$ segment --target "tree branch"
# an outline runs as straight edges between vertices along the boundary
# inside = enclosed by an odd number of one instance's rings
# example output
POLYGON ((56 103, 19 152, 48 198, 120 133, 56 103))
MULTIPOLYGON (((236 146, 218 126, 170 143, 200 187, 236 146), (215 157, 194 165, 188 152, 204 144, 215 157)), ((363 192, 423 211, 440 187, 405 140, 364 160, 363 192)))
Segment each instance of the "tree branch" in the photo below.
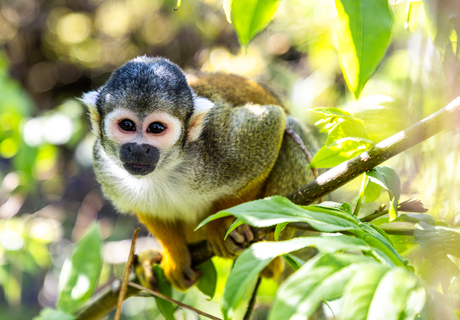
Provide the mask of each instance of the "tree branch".
POLYGON ((369 150, 364 152, 356 157, 333 168, 321 175, 316 179, 288 196, 290 200, 297 204, 303 205, 307 205, 337 189, 361 174, 372 169, 392 157, 404 151, 433 136, 443 130, 450 129, 454 129, 460 122, 460 96, 445 107, 437 112, 406 129, 377 144, 369 150))
MULTIPOLYGON (((370 170, 388 159, 433 136, 443 130, 453 130, 460 122, 460 96, 442 109, 408 128, 379 143, 369 150, 352 159, 341 164, 331 169, 313 181, 288 196, 290 200, 297 204, 307 205, 337 189, 366 171, 370 170)), ((118 280, 95 295, 81 307, 76 316, 76 320, 94 320, 99 319, 115 307, 121 282, 118 280)), ((214 255, 205 241, 188 246, 192 256, 192 266, 197 266, 214 255)), ((388 234, 403 235, 412 235, 414 230, 406 229, 384 229, 388 234)), ((125 298, 138 294, 139 290, 129 286, 125 298)), ((309 230, 314 230, 307 224, 293 223, 293 227, 309 230)), ((130 281, 137 283, 136 275, 131 275, 130 281)), ((262 230, 259 234, 259 238, 267 233, 262 230)))

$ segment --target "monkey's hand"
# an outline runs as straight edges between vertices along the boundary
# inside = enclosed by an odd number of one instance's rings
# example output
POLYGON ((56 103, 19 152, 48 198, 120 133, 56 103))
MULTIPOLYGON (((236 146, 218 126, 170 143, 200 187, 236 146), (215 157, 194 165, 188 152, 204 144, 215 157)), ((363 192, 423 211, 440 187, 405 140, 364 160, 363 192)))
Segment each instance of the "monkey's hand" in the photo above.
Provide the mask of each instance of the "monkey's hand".
POLYGON ((207 238, 209 244, 214 253, 218 256, 226 258, 234 258, 240 254, 243 250, 249 246, 254 237, 253 233, 249 225, 245 224, 240 225, 236 229, 229 233, 228 237, 224 240, 227 231, 235 220, 233 217, 226 217, 209 222, 206 228, 207 238))
POLYGON ((139 220, 144 223, 162 245, 164 251, 158 256, 159 252, 154 250, 145 251, 138 255, 138 264, 140 267, 135 269, 136 274, 143 284, 150 285, 147 287, 154 288, 157 280, 153 280, 152 265, 156 263, 160 263, 165 275, 168 280, 176 289, 185 290, 194 284, 201 277, 201 272, 192 269, 191 264, 191 258, 185 237, 185 232, 182 223, 165 222, 157 219, 151 216, 146 216, 138 214, 139 220))
POLYGON ((160 263, 163 257, 159 251, 155 250, 146 250, 136 255, 134 262, 134 270, 141 285, 147 288, 154 290, 158 290, 158 284, 153 271, 153 265, 160 263))
POLYGON ((165 252, 163 254, 155 250, 147 250, 138 254, 134 266, 134 270, 140 282, 143 286, 153 290, 158 290, 158 283, 153 271, 153 264, 160 264, 169 282, 176 288, 180 290, 185 290, 192 286, 200 278, 201 273, 192 269, 190 265, 190 253, 184 254, 185 261, 178 257, 173 257, 165 252))

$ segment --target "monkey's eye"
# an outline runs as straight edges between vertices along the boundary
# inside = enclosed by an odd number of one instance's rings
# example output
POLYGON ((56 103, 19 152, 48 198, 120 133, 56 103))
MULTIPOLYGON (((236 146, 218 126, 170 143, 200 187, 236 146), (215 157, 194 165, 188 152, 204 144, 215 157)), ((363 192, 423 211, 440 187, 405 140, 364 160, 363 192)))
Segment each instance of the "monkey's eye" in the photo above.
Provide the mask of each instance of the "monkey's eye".
POLYGON ((162 123, 158 122, 152 122, 154 123, 150 124, 147 130, 147 132, 153 133, 154 134, 158 134, 163 132, 166 128, 162 123))
POLYGON ((118 124, 121 129, 125 131, 135 131, 136 129, 134 122, 128 119, 124 119, 120 121, 119 124, 118 124))

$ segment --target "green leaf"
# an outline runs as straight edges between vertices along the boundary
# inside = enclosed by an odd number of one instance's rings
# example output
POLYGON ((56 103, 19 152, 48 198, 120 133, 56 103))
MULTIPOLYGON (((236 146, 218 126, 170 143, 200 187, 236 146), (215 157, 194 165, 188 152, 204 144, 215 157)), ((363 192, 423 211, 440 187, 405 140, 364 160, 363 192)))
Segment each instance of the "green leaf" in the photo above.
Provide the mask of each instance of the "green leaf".
POLYGON ((343 144, 345 142, 351 141, 354 142, 361 144, 370 146, 373 145, 373 141, 370 140, 365 138, 355 137, 345 137, 334 141, 330 144, 326 144, 327 148, 343 144))
POLYGON ((333 300, 341 296, 344 288, 350 279, 357 271, 359 266, 365 263, 371 267, 379 264, 373 259, 359 255, 345 254, 325 254, 311 259, 302 266, 297 272, 292 275, 280 286, 274 303, 269 316, 269 320, 286 319, 308 319, 315 311, 320 304, 322 300, 333 300))
POLYGON ((322 108, 318 108, 310 109, 310 111, 317 113, 322 114, 329 117, 336 117, 354 119, 354 118, 349 112, 345 111, 342 109, 334 107, 320 107, 322 108))
POLYGON ((384 178, 379 169, 381 167, 378 167, 366 172, 366 174, 371 182, 372 182, 378 185, 387 190, 388 190, 388 187, 384 178))
POLYGON ((335 0, 338 16, 334 28, 337 35, 339 56, 343 73, 348 86, 356 98, 358 98, 365 84, 372 75, 380 62, 384 56, 390 41, 392 27, 394 19, 393 15, 387 0, 335 0))
POLYGON ((49 308, 44 308, 46 309, 41 310, 39 316, 34 317, 33 320, 73 320, 77 319, 74 316, 69 314, 62 311, 49 308))
POLYGON ((368 144, 373 144, 373 142, 368 139, 368 135, 364 125, 364 122, 360 119, 353 118, 353 119, 346 118, 336 124, 328 133, 328 137, 327 139, 326 146, 328 147, 340 144, 347 140, 341 140, 344 138, 358 142, 364 142, 368 144))
POLYGON ((383 264, 386 264, 392 266, 404 266, 405 262, 397 253, 393 247, 388 247, 386 243, 381 241, 381 239, 371 234, 366 234, 363 238, 366 243, 373 248, 372 255, 379 261, 383 264))
POLYGON ((274 233, 274 238, 277 242, 279 240, 279 236, 280 234, 289 223, 290 222, 286 222, 278 224, 277 223, 274 233))
POLYGON ((390 202, 390 206, 389 215, 390 221, 394 220, 398 215, 397 207, 398 203, 398 200, 394 197, 393 197, 390 202))
POLYGON ((196 286, 202 293, 206 295, 211 299, 214 297, 216 289, 217 279, 217 272, 214 264, 211 259, 197 266, 197 269, 201 271, 203 275, 199 280, 196 286))
POLYGON ((378 184, 374 183, 373 181, 369 180, 366 187, 364 194, 365 198, 363 199, 368 203, 376 201, 379 197, 381 193, 382 189, 382 187, 378 184))
POLYGON ((376 255, 380 258, 379 260, 383 263, 387 263, 393 266, 404 266, 405 262, 402 258, 394 248, 391 241, 388 237, 382 230, 377 227, 367 223, 364 223, 359 226, 368 233, 362 238, 374 249, 376 255))
MULTIPOLYGON (((331 201, 324 201, 323 203, 306 206, 300 206, 301 208, 306 209, 310 209, 314 208, 326 210, 324 212, 330 215, 338 216, 345 219, 357 224, 361 223, 361 221, 356 217, 351 214, 347 211, 342 209, 343 204, 331 201)), ((345 205, 348 203, 344 203, 345 205)), ((351 211, 351 207, 350 205, 350 209, 351 211)))
POLYGON ((371 223, 362 223, 364 224, 360 225, 364 229, 369 233, 370 233, 378 237, 382 237, 387 241, 389 245, 393 247, 393 244, 389 236, 382 229, 375 225, 371 223))
POLYGON ((329 149, 325 146, 319 149, 313 158, 310 164, 309 163, 309 168, 328 168, 333 167, 351 159, 360 154, 369 148, 371 144, 363 141, 357 141, 352 139, 348 139, 337 145, 332 145, 329 149))
POLYGON ((224 238, 224 240, 226 239, 231 232, 241 225, 245 223, 242 220, 238 219, 236 219, 230 227, 227 232, 224 238))
POLYGON ((401 183, 398 175, 392 168, 384 166, 379 166, 366 173, 370 181, 374 183, 379 185, 388 191, 390 199, 390 221, 394 220, 397 216, 397 208, 400 196, 401 183))
POLYGON ((101 241, 98 224, 94 223, 89 228, 89 230, 76 246, 75 250, 71 257, 67 258, 62 268, 59 279, 58 290, 59 292, 58 297, 57 308, 71 314, 88 299, 90 298, 96 286, 100 271, 102 262, 101 253, 101 241))
POLYGON ((395 219, 391 222, 408 222, 415 223, 424 222, 431 225, 434 225, 435 223, 434 217, 428 214, 418 213, 403 213, 405 214, 401 214, 395 219))
POLYGON ((367 317, 371 303, 372 303, 374 295, 385 273, 389 270, 388 266, 378 264, 374 264, 371 268, 361 268, 349 282, 345 289, 341 319, 346 320, 371 319, 367 317))
POLYGON ((319 204, 315 205, 317 207, 331 209, 339 210, 344 212, 348 212, 345 210, 343 210, 341 209, 342 205, 341 203, 333 201, 324 201, 319 204))
POLYGON ((353 215, 353 210, 351 206, 351 205, 346 202, 345 202, 341 204, 340 208, 341 210, 346 212, 351 215, 353 215))
MULTIPOLYGON (((169 297, 172 297, 172 288, 170 283, 167 279, 165 275, 163 270, 159 264, 154 264, 152 267, 154 272, 155 278, 157 281, 160 292, 162 294, 169 297)), ((163 316, 168 320, 175 320, 174 313, 176 309, 176 305, 166 300, 159 298, 155 297, 156 303, 158 308, 163 316)))
POLYGON ((297 270, 301 268, 301 266, 305 264, 305 261, 291 254, 284 254, 283 256, 289 265, 295 270, 297 270))
POLYGON ((275 257, 309 246, 314 246, 321 252, 333 252, 341 250, 355 250, 370 251, 370 249, 363 240, 353 237, 341 235, 330 237, 301 237, 285 241, 271 242, 259 242, 254 244, 243 252, 236 260, 233 268, 228 278, 223 294, 221 307, 225 319, 230 319, 241 302, 245 293, 255 282, 260 273, 275 257))
POLYGON ((240 42, 242 46, 246 47, 249 42, 253 37, 264 29, 270 23, 281 0, 233 0, 231 7, 232 21, 240 42))
POLYGON ((255 227, 268 227, 287 222, 305 222, 309 224, 318 231, 327 232, 350 230, 354 230, 361 231, 357 224, 359 223, 347 214, 333 209, 316 206, 299 207, 284 197, 278 196, 273 196, 268 198, 247 202, 242 204, 217 213, 204 220, 197 228, 201 227, 205 224, 216 219, 230 215, 233 215, 248 224, 255 227))
POLYGON ((232 0, 223 0, 223 6, 226 17, 228 22, 231 23, 232 23, 232 0))
POLYGON ((381 280, 372 298, 367 317, 367 319, 383 320, 394 319, 405 319, 410 320, 415 319, 416 315, 421 312, 424 307, 426 300, 426 291, 421 284, 419 280, 414 274, 403 268, 397 268, 388 271, 381 280))
POLYGON ((450 285, 451 279, 459 274, 459 269, 450 259, 447 255, 452 255, 460 259, 460 230, 456 228, 451 228, 436 226, 432 226, 424 222, 420 222, 416 227, 416 229, 414 233, 416 242, 419 243, 426 257, 442 276, 441 281, 444 292, 446 292, 450 285))

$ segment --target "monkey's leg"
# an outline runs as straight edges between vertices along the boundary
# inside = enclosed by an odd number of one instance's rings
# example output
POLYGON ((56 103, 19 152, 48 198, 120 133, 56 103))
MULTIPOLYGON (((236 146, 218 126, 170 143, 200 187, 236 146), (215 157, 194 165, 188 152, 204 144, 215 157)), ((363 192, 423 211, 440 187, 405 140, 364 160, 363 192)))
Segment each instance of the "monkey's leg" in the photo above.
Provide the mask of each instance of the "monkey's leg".
MULTIPOLYGON (((166 277, 174 287, 181 290, 185 290, 191 286, 197 281, 201 274, 200 272, 196 271, 191 268, 191 257, 187 245, 186 234, 183 223, 179 222, 166 222, 147 215, 138 214, 138 218, 142 222, 161 244, 164 250, 162 254, 161 265, 164 271, 166 277)), ((142 253, 138 256, 139 260, 146 259, 138 262, 144 266, 144 274, 138 274, 142 271, 136 271, 140 279, 145 278, 148 282, 151 275, 149 269, 153 263, 158 263, 157 255, 152 255, 151 251, 146 253, 142 253)))

